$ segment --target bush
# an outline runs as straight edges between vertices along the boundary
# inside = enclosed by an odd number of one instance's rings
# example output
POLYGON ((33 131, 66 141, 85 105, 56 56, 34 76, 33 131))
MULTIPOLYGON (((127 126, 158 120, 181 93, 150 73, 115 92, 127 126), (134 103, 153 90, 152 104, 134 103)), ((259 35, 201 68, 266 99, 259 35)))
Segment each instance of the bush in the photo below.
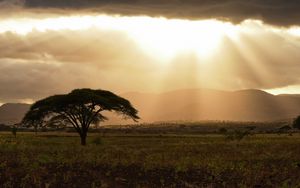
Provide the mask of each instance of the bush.
POLYGON ((221 134, 226 134, 227 133, 227 129, 225 128, 221 128, 217 131, 221 134))
POLYGON ((226 134, 226 139, 229 140, 233 140, 231 141, 235 140, 239 141, 248 136, 251 135, 250 131, 246 130, 248 131, 243 131, 235 130, 234 132, 230 132, 226 134))
POLYGON ((95 136, 97 137, 93 138, 92 143, 96 145, 100 145, 104 142, 102 142, 102 138, 99 136, 95 136))

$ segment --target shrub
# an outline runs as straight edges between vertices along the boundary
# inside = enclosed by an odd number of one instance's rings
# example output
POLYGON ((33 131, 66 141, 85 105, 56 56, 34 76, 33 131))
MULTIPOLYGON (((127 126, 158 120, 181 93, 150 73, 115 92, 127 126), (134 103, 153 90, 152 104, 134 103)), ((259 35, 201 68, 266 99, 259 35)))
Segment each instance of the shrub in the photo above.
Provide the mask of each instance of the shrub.
POLYGON ((93 144, 97 145, 101 145, 103 142, 102 143, 102 138, 100 136, 96 136, 92 141, 93 144))
POLYGON ((235 130, 234 132, 230 132, 226 134, 226 139, 231 140, 237 140, 239 141, 248 136, 251 135, 250 131, 246 130, 248 131, 243 131, 235 130))
POLYGON ((225 128, 220 128, 219 131, 220 134, 226 134, 227 133, 227 129, 225 128))

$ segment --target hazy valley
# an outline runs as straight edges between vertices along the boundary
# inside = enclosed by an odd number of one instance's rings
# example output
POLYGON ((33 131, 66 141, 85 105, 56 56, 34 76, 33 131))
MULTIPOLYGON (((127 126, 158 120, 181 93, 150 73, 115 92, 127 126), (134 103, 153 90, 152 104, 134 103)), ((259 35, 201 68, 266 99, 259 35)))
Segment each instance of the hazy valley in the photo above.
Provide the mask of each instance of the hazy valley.
MULTIPOLYGON (((273 95, 260 90, 250 90, 226 91, 207 89, 187 89, 183 90, 177 90, 158 94, 135 92, 121 94, 121 96, 126 98, 138 109, 141 118, 140 122, 182 121, 220 120, 235 121, 267 121, 290 120, 294 118, 300 114, 300 97, 297 95, 273 95)), ((17 104, 9 103, 1 106, 0 109, 0 123, 12 124, 20 122, 26 112, 30 106, 29 104, 17 104)), ((107 113, 110 118, 105 124, 132 123, 131 121, 123 120, 118 116, 107 113)))

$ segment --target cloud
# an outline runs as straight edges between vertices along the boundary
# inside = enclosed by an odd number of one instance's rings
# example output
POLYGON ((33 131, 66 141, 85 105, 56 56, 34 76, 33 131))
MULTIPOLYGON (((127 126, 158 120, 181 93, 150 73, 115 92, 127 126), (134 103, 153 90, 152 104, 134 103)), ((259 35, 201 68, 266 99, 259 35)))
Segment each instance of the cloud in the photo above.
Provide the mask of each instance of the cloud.
POLYGON ((25 36, 16 34, 10 32, 6 32, 0 35, 0 58, 35 60, 40 60, 55 61, 67 63, 92 64, 101 68, 101 69, 122 68, 127 67, 125 68, 139 69, 139 62, 144 61, 149 61, 133 40, 123 33, 116 31, 103 31, 90 29, 83 31, 82 30, 76 31, 71 31, 67 30, 63 31, 52 31, 40 32, 34 31, 25 36))
POLYGON ((145 84, 146 80, 151 80, 147 77, 147 73, 143 73, 143 77, 139 72, 132 73, 130 69, 121 71, 116 69, 112 70, 104 70, 96 66, 74 63, 68 63, 48 62, 33 60, 1 59, 0 60, 0 102, 19 102, 27 100, 32 100, 34 101, 46 97, 50 95, 69 92, 75 88, 86 88, 105 89, 120 93, 120 92, 134 90, 134 88, 147 88, 145 84))
MULTIPOLYGON (((67 30, 61 31, 53 31, 39 32, 35 31, 24 36, 9 32, 0 34, 0 101, 10 101, 14 102, 26 99, 37 99, 57 93, 68 92, 75 88, 85 87, 111 89, 115 91, 126 91, 132 89, 142 83, 134 83, 134 80, 142 74, 146 77, 145 71, 151 72, 154 66, 150 64, 151 59, 142 52, 131 39, 122 33, 110 31, 111 32, 97 30, 96 34, 93 29, 82 31, 71 31, 67 30)), ((139 80, 144 82, 143 77, 139 80)))
POLYGON ((274 28, 255 22, 241 23, 239 33, 233 37, 224 37, 214 52, 208 57, 200 57, 194 52, 183 52, 164 62, 158 60, 161 58, 146 55, 146 49, 142 49, 136 41, 123 32, 119 31, 104 30, 93 28, 82 30, 34 31, 25 35, 20 35, 10 32, 0 33, 0 102, 15 102, 30 99, 36 100, 54 94, 68 92, 72 89, 86 87, 107 89, 119 93, 130 91, 139 91, 143 92, 152 91, 157 92, 174 89, 203 87, 225 89, 238 89, 249 88, 268 89, 300 84, 299 74, 300 44, 299 37, 289 34, 284 30, 274 31, 274 28))
POLYGON ((24 6, 25 2, 25 0, 0 0, 0 8, 7 8, 20 7, 24 6))
POLYGON ((25 14, 38 13, 42 16, 46 14, 48 15, 63 15, 101 13, 126 15, 135 16, 133 15, 161 16, 169 18, 200 19, 217 19, 229 21, 235 23, 239 23, 249 19, 257 19, 269 24, 287 27, 289 26, 300 25, 300 1, 296 0, 290 0, 286 1, 282 0, 253 0, 249 1, 245 0, 170 0, 62 0, 0 0, 0 8, 1 10, 0 17, 7 16, 22 16, 17 14, 17 11, 21 11, 25 14), (11 8, 17 8, 13 12, 11 8))
POLYGON ((24 6, 27 8, 46 8, 63 9, 67 12, 68 11, 72 12, 72 10, 78 12, 79 10, 92 11, 97 12, 97 11, 109 13, 128 15, 138 15, 163 16, 173 18, 204 19, 222 19, 231 21, 237 23, 247 19, 260 19, 267 23, 277 25, 283 26, 300 25, 300 1, 296 0, 290 0, 286 1, 282 0, 253 0, 249 1, 245 0, 213 0, 209 1, 205 0, 91 0, 87 1, 83 0, 25 0, 24 6))
MULTIPOLYGON (((68 69, 62 69, 65 67, 61 67, 54 64, 49 64, 36 62, 32 62, 23 60, 18 60, 0 59, 0 82, 1 86, 0 91, 0 101, 6 101, 13 102, 20 101, 24 99, 37 99, 43 97, 48 94, 55 93, 61 89, 63 85, 67 89, 73 86, 68 80, 72 71, 72 70, 69 66, 68 69), (64 79, 64 83, 60 82, 64 79)), ((75 79, 73 83, 74 86, 75 79)), ((80 80, 80 78, 77 79, 80 80)))

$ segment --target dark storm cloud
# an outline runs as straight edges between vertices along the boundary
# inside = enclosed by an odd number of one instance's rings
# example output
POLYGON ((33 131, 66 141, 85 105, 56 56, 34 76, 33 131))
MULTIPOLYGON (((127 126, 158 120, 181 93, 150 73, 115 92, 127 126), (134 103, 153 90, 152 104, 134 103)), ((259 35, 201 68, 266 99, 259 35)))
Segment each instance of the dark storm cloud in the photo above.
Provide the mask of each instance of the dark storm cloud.
POLYGON ((228 20, 234 22, 240 22, 246 19, 260 19, 267 23, 277 25, 285 26, 296 25, 300 25, 300 0, 25 0, 24 7, 31 8, 46 8, 86 10, 103 11, 103 12, 130 15, 139 15, 162 16, 173 18, 205 19, 210 18, 214 18, 228 20))
POLYGON ((25 2, 25 0, 0 0, 0 7, 12 7, 23 6, 25 2))

